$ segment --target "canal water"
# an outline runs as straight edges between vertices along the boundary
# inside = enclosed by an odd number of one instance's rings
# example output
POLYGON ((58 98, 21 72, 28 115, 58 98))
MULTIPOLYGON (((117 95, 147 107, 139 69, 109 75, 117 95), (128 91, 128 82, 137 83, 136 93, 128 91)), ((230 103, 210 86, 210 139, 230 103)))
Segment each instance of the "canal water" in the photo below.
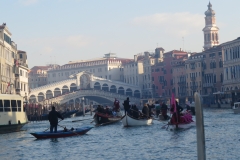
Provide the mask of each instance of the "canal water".
MULTIPOLYGON (((167 122, 154 121, 154 124, 150 126, 132 127, 126 128, 122 126, 121 122, 107 126, 96 127, 91 130, 85 135, 66 138, 51 139, 41 140, 37 140, 29 134, 30 132, 44 131, 49 125, 47 121, 41 122, 32 122, 24 126, 25 131, 14 133, 0 135, 0 160, 36 160, 40 159, 49 160, 59 159, 80 160, 78 159, 87 160, 126 159, 136 159, 181 160, 197 160, 196 126, 186 130, 176 131, 172 131, 160 128, 167 122)), ((206 142, 206 158, 212 160, 235 160, 240 159, 240 115, 233 114, 232 110, 228 109, 204 109, 205 134, 206 142)), ((83 119, 83 116, 70 119, 66 119, 59 124, 69 127, 94 126, 90 123, 93 119, 72 123, 72 120, 83 119)), ((92 118, 85 115, 84 119, 92 118)))

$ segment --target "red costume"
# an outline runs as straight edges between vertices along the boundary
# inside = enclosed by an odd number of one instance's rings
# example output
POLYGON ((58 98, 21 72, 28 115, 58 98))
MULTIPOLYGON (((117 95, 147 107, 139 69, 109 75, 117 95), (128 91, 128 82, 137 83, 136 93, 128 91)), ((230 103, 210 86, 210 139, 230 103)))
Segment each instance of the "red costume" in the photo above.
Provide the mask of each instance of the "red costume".
POLYGON ((115 108, 114 109, 116 112, 119 111, 120 107, 119 103, 120 105, 120 103, 115 97, 114 106, 115 108))

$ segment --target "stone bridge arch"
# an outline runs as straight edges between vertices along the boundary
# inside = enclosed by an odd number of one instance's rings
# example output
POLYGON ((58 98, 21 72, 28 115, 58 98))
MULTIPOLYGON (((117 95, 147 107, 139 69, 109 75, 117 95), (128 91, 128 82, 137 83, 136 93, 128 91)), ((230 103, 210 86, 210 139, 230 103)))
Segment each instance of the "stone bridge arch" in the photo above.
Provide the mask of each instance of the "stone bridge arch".
POLYGON ((54 97, 56 97, 62 95, 62 92, 60 88, 55 88, 54 91, 54 97))
POLYGON ((105 91, 109 91, 109 87, 108 84, 104 83, 102 86, 102 90, 105 91))
POLYGON ((53 94, 52 90, 47 90, 46 93, 46 99, 49 99, 54 97, 53 94))
POLYGON ((134 97, 140 98, 141 95, 139 90, 135 90, 134 93, 134 97))
POLYGON ((111 85, 110 90, 110 92, 115 93, 117 93, 117 89, 115 85, 111 85))
POLYGON ((99 82, 95 82, 94 85, 94 89, 99 90, 101 90, 101 84, 99 82))
POLYGON ((37 101, 39 102, 44 100, 45 98, 45 94, 43 92, 39 92, 38 95, 37 101))
POLYGON ((70 92, 72 92, 77 90, 77 85, 75 83, 71 83, 70 88, 70 92))
POLYGON ((132 89, 128 88, 126 91, 126 95, 128 96, 132 96, 133 94, 132 89))
POLYGON ((119 87, 118 90, 118 94, 125 95, 125 89, 123 87, 119 87))
POLYGON ((65 84, 62 88, 62 94, 65 94, 70 92, 69 89, 70 88, 66 85, 65 84))

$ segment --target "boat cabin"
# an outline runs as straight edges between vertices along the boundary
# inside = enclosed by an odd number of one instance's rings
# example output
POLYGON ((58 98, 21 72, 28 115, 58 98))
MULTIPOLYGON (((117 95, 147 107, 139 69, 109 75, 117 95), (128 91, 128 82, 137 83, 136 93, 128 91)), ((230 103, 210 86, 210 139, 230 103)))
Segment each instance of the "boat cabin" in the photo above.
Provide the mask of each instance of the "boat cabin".
POLYGON ((0 94, 0 112, 20 112, 24 111, 23 106, 23 97, 22 97, 18 95, 4 94, 0 94))

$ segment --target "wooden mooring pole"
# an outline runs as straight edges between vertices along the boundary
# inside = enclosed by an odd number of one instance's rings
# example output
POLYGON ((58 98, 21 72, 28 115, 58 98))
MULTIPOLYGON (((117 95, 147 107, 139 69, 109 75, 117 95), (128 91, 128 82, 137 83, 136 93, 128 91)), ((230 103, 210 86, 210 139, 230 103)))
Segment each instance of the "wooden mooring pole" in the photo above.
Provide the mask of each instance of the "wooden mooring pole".
POLYGON ((199 93, 195 92, 194 96, 195 100, 195 105, 196 121, 197 137, 197 148, 198 160, 206 160, 206 156, 205 143, 205 136, 204 127, 203 110, 201 104, 201 97, 199 93))

